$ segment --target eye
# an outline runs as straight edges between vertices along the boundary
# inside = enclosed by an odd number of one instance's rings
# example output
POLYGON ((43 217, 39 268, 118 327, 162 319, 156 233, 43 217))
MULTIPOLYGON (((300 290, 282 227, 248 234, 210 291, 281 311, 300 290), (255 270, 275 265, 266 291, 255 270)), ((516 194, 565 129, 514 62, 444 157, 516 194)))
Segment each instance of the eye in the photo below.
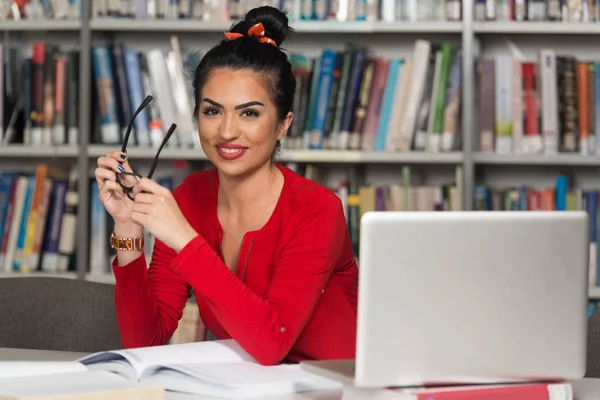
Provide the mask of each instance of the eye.
POLYGON ((203 109, 202 113, 205 115, 210 116, 216 115, 220 112, 219 111, 217 108, 213 107, 207 107, 203 109))
POLYGON ((259 115, 259 114, 258 110, 252 109, 246 109, 242 111, 242 116, 247 117, 258 117, 259 115))

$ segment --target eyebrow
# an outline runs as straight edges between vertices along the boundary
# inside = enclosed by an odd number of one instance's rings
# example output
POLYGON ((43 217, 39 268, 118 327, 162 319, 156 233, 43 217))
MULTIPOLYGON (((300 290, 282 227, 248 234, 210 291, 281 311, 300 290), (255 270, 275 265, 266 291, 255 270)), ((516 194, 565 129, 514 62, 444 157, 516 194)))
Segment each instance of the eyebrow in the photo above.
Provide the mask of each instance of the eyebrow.
MULTIPOLYGON (((246 103, 245 103, 235 106, 235 110, 242 109, 248 107, 257 105, 262 106, 264 106, 264 104, 258 101, 251 101, 246 103)), ((202 101, 210 104, 218 108, 224 108, 224 106, 220 104, 209 98, 204 98, 202 101)))

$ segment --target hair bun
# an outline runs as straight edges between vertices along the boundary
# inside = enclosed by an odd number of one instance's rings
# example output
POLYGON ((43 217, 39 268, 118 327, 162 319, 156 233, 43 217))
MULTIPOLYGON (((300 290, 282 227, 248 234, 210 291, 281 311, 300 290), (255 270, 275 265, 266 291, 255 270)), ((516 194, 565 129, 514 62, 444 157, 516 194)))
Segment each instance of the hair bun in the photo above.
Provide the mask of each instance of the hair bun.
POLYGON ((287 37, 288 33, 292 31, 288 18, 285 13, 276 8, 269 6, 261 6, 250 10, 246 15, 243 21, 241 21, 233 26, 231 31, 247 35, 248 29, 259 22, 263 24, 265 31, 265 36, 275 41, 276 45, 280 47, 287 37))

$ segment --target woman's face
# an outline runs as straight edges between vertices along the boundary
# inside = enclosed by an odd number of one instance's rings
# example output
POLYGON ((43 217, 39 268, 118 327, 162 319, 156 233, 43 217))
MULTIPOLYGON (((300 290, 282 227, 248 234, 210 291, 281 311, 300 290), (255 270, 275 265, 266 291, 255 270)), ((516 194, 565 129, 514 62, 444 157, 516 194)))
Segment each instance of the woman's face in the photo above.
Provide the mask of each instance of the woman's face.
POLYGON ((201 144, 205 153, 222 174, 233 176, 242 176, 257 170, 271 162, 271 157, 277 141, 283 138, 292 121, 292 112, 282 121, 278 120, 277 108, 270 98, 265 79, 258 73, 246 70, 217 69, 212 71, 201 91, 198 103, 198 131, 201 144))

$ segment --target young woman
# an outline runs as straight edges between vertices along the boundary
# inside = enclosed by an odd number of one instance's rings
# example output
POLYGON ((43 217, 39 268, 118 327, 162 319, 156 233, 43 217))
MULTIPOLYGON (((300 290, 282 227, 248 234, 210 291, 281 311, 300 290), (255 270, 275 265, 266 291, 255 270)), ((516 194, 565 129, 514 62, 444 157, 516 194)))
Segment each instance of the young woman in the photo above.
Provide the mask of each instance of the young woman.
POLYGON ((116 278, 116 302, 119 327, 125 348, 166 344, 176 328, 185 304, 193 288, 204 324, 219 339, 233 338, 258 362, 266 365, 288 360, 355 358, 358 274, 341 202, 333 192, 274 162, 274 155, 292 122, 295 81, 289 61, 280 47, 289 30, 287 17, 275 8, 261 7, 252 10, 225 35, 225 39, 206 54, 197 68, 194 80, 195 111, 202 148, 216 169, 191 174, 172 192, 145 177, 135 185, 131 201, 115 180, 116 172, 130 169, 126 154, 116 151, 99 158, 95 174, 100 190, 99 197, 116 223, 110 242, 118 251, 112 267, 116 278), (156 241, 149 269, 140 248, 143 226, 156 237, 156 241))

